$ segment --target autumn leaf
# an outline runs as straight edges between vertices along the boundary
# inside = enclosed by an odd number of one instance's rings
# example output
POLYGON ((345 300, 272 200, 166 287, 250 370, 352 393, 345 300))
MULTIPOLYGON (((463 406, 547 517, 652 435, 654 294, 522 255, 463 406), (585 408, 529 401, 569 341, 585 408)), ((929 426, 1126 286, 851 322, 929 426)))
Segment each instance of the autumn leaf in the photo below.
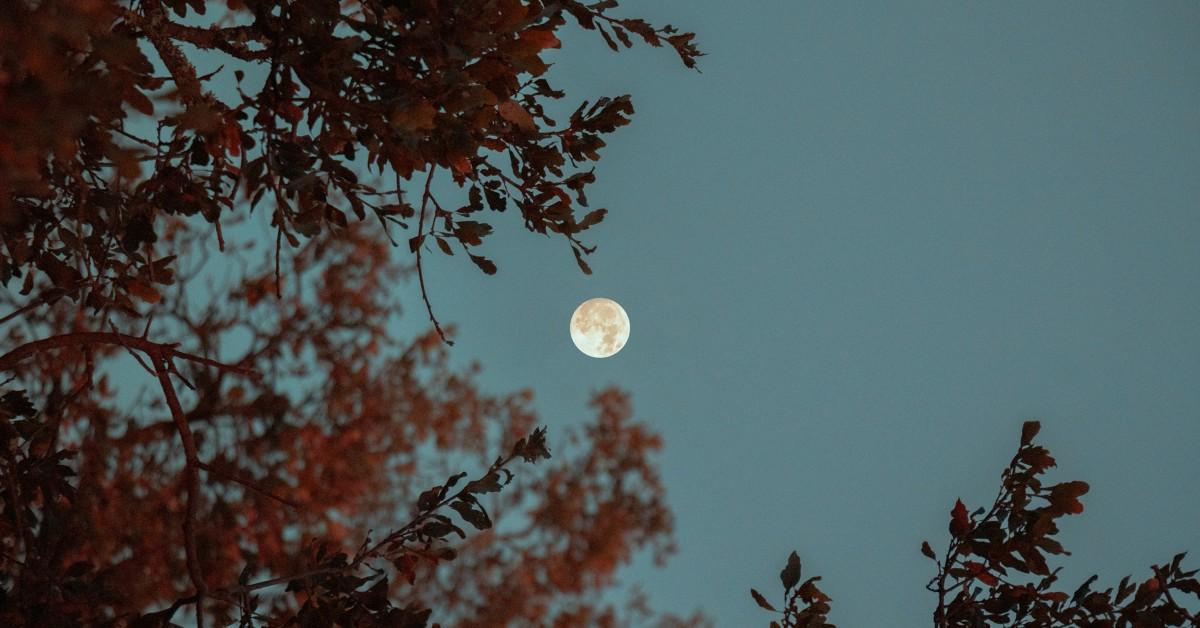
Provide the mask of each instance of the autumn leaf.
POLYGON ((393 110, 388 120, 394 127, 408 132, 425 131, 435 128, 435 118, 437 110, 431 102, 422 99, 400 106, 393 110))
POLYGON ((988 572, 983 564, 977 562, 969 561, 964 563, 964 567, 968 570, 972 577, 990 586, 995 586, 999 581, 994 575, 988 572))
POLYGON ((519 104, 512 100, 508 100, 498 105, 498 111, 501 117, 526 131, 537 131, 537 126, 531 115, 519 104))
POLYGON ((1030 445, 1040 430, 1040 422, 1036 421, 1027 421, 1023 424, 1021 438, 1021 445, 1030 445))
POLYGON ((466 156, 460 155, 453 157, 450 161, 451 168, 457 175, 466 175, 472 173, 472 168, 470 160, 466 156))
POLYGON ((470 257, 471 261, 486 274, 493 275, 497 272, 497 267, 492 261, 485 257, 471 254, 470 257))
POLYGON ((956 500, 955 505, 951 512, 951 519, 949 528, 952 535, 956 537, 963 537, 970 529, 970 523, 966 507, 961 500, 956 500))
POLYGON ((561 47, 561 42, 551 31, 542 29, 527 29, 521 33, 520 38, 522 41, 527 43, 537 50, 561 47))
POLYGON ((789 556, 786 565, 780 574, 780 578, 785 591, 787 591, 794 587, 799 582, 801 575, 801 566, 799 556, 794 550, 789 556))
POLYGON ((752 588, 750 591, 753 598, 758 605, 762 608, 769 611, 778 612, 761 593, 752 588))
POLYGON ((147 96, 133 86, 130 86, 125 89, 124 95, 125 101, 131 105, 138 111, 143 114, 148 116, 153 115, 154 109, 153 104, 147 96))
POLYGON ((161 299, 160 293, 150 284, 135 279, 127 281, 126 288, 129 293, 141 300, 151 304, 158 303, 161 299))

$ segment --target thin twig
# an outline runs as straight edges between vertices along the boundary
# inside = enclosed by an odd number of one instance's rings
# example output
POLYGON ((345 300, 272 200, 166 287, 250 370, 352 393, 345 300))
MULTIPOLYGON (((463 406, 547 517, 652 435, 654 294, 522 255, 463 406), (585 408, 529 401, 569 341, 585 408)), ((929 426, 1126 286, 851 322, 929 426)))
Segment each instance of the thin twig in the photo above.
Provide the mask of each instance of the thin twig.
POLYGON ((278 502, 291 508, 298 510, 302 509, 298 504, 292 501, 274 494, 254 480, 240 476, 240 475, 215 468, 209 463, 199 462, 201 468, 217 476, 242 485, 278 502))
POLYGON ((148 355, 179 359, 254 378, 259 377, 256 372, 247 367, 226 364, 209 358, 180 351, 175 344, 157 343, 144 338, 116 332, 75 332, 55 336, 27 343, 12 350, 0 357, 0 371, 11 370, 28 357, 47 350, 74 346, 117 345, 140 351, 148 355))
MULTIPOLYGON (((424 279, 421 254, 425 236, 423 226, 428 203, 431 197, 430 188, 436 168, 431 165, 424 187, 420 211, 415 251, 419 282, 422 298, 427 309, 428 315, 441 339, 448 345, 454 345, 453 341, 448 340, 433 312, 427 291, 424 279)), ((434 219, 431 223, 431 233, 433 228, 434 219)))

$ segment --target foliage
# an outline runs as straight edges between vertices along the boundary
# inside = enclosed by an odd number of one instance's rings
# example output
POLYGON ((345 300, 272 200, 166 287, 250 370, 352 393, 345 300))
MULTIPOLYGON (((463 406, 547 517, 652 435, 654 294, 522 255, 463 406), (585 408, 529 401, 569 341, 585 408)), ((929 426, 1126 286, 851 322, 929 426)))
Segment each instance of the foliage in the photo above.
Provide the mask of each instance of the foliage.
POLYGON ((629 95, 582 102, 561 126, 547 111, 550 102, 566 96, 546 79, 546 51, 562 45, 556 33, 571 21, 632 46, 631 32, 652 46, 670 46, 690 68, 699 54, 689 33, 611 15, 618 1, 534 0, 359 0, 342 7, 337 0, 232 0, 220 21, 207 28, 191 25, 209 4, 200 0, 136 0, 132 9, 115 0, 23 0, 9 4, 0 28, 0 219, 6 251, 0 255, 0 281, 18 280, 28 295, 41 277, 49 282, 38 303, 70 297, 96 312, 137 312, 137 301, 155 302, 159 285, 169 280, 175 260, 151 255, 167 217, 200 217, 222 238, 222 221, 267 199, 276 248, 371 217, 387 232, 418 222, 408 245, 418 257, 427 244, 452 254, 456 243, 483 272, 494 273, 496 264, 473 251, 493 229, 483 214, 516 207, 526 228, 537 233, 563 235, 584 271, 583 255, 592 251, 577 236, 604 218, 605 209, 588 211, 585 187, 596 179, 588 163, 598 160, 603 136, 628 123, 633 110, 629 95), (442 168, 468 193, 462 206, 446 208, 430 193, 429 181, 442 168), (201 76, 189 50, 221 55, 222 66, 201 76), (402 194, 405 181, 422 171, 426 182, 415 206, 402 194), (370 174, 391 184, 360 181, 370 174), (237 84, 228 90, 231 69, 237 84))
POLYGON ((632 99, 621 95, 582 103, 560 124, 550 116, 554 101, 565 98, 547 79, 548 56, 570 23, 598 33, 615 49, 640 41, 673 49, 689 68, 699 55, 690 34, 615 15, 617 1, 465 0, 228 0, 224 7, 199 0, 16 0, 0 12, 0 279, 6 307, 0 402, 0 626, 163 626, 194 617, 199 624, 354 626, 610 625, 657 621, 666 626, 702 622, 653 613, 638 596, 625 607, 606 601, 616 569, 644 550, 661 559, 672 551, 672 521, 653 459, 660 439, 635 420, 626 394, 609 388, 593 395, 596 418, 551 451, 526 391, 496 395, 479 390, 476 365, 451 367, 446 347, 451 332, 434 318, 422 269, 422 253, 459 251, 489 275, 498 265, 478 251, 498 215, 515 208, 529 231, 561 236, 585 273, 583 232, 605 217, 585 196, 605 136, 629 122, 632 99), (415 274, 432 330, 409 339, 395 335, 400 303, 393 286, 415 274), (440 169, 463 197, 452 204, 431 184, 440 169))
POLYGON ((826 627, 833 628, 832 624, 827 623, 827 614, 830 610, 831 598, 825 594, 817 587, 816 582, 820 580, 819 576, 812 577, 800 583, 802 570, 799 555, 793 551, 789 556, 780 576, 784 592, 782 611, 776 609, 763 594, 751 588, 751 596, 761 608, 782 615, 780 621, 771 621, 770 628, 815 628, 826 627))
MULTIPOLYGON (((1152 575, 1138 584, 1125 577, 1115 588, 1095 589, 1096 575, 1071 592, 1055 589, 1061 567, 1051 568, 1046 556, 1069 554, 1054 536, 1059 532, 1057 519, 1084 511, 1079 498, 1088 491, 1088 484, 1076 480, 1045 486, 1041 476, 1057 463, 1046 448, 1033 443, 1041 424, 1032 420, 1024 424, 1018 450, 1001 476, 1001 489, 991 507, 970 512, 963 502, 957 499, 950 513, 948 548, 940 559, 927 541, 921 544, 921 553, 936 564, 937 574, 926 587, 938 596, 932 624, 938 628, 971 628, 979 626, 1130 628, 1200 625, 1200 614, 1194 610, 1200 599, 1200 582, 1196 578, 1197 570, 1183 571, 1184 552, 1176 555, 1167 563, 1151 566, 1152 575)), ((800 574, 799 560, 794 551, 781 577, 786 592, 782 623, 772 621, 771 626, 826 626, 829 599, 814 588, 804 591, 816 577, 794 590, 800 574)), ((752 589, 752 597, 762 608, 779 613, 761 594, 752 589)))

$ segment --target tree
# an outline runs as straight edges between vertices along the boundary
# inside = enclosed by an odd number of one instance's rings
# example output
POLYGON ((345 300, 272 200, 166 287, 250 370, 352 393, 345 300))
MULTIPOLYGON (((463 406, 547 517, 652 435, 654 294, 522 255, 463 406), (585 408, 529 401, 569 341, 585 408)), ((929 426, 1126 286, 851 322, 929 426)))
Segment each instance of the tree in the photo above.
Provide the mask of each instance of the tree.
MULTIPOLYGON (((0 404, 0 624, 7 626, 164 626, 192 613, 199 625, 403 626, 532 624, 609 625, 656 619, 639 597, 623 607, 602 601, 618 567, 640 551, 670 554, 672 521, 653 459, 660 438, 634 419, 627 394, 610 388, 592 399, 597 418, 550 450, 526 391, 494 396, 475 385, 476 366, 454 370, 446 360, 452 329, 437 321, 426 287, 421 255, 460 251, 486 274, 498 266, 478 252, 498 214, 515 209, 529 231, 562 237, 583 272, 589 247, 580 235, 606 216, 584 194, 606 135, 627 124, 634 109, 627 95, 583 103, 555 122, 555 101, 566 97, 546 79, 547 54, 569 23, 600 34, 613 50, 633 45, 632 37, 674 50, 687 68, 700 56, 690 34, 615 15, 619 3, 527 0, 228 0, 221 8, 200 0, 17 0, 0 13, 0 277, 6 287, 0 404), (390 286, 415 274, 431 332, 406 340, 391 333, 400 305, 390 286), (453 204, 432 185, 438 170, 462 192, 453 204)), ((702 622, 658 615, 664 626, 702 622)))
MULTIPOLYGON (((1069 481, 1045 486, 1041 476, 1057 464, 1046 448, 1033 443, 1041 424, 1032 420, 1023 425, 1019 449, 1001 475, 1001 488, 992 505, 969 513, 967 505, 957 499, 950 513, 948 547, 940 558, 928 542, 923 542, 920 551, 936 565, 936 573, 926 588, 937 595, 937 605, 932 616, 934 628, 970 628, 981 626, 1132 628, 1200 625, 1200 614, 1195 609, 1200 599, 1200 581, 1195 577, 1199 570, 1182 570, 1185 553, 1176 554, 1169 562, 1152 566, 1147 579, 1138 583, 1127 576, 1114 588, 1093 589, 1098 576, 1092 576, 1072 592, 1057 589, 1059 567, 1051 568, 1047 557, 1069 554, 1054 536, 1059 532, 1057 519, 1084 511, 1080 497, 1090 489, 1084 481, 1069 481)), ((754 588, 750 595, 760 607, 780 615, 780 620, 771 622, 771 627, 814 628, 829 625, 830 599, 816 587, 817 576, 800 583, 801 567, 799 556, 793 552, 780 576, 785 593, 780 611, 754 588)))

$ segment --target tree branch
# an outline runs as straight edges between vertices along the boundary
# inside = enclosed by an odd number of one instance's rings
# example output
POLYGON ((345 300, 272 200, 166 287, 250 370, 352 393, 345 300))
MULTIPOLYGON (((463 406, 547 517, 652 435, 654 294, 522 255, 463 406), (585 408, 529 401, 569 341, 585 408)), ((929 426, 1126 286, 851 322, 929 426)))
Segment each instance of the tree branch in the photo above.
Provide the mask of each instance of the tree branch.
POLYGON ((170 73, 184 103, 188 105, 201 99, 202 89, 194 67, 174 42, 169 34, 170 21, 159 0, 146 0, 141 3, 145 16, 126 9, 120 9, 120 14, 125 21, 144 34, 151 42, 170 73))
POLYGON ((226 364, 212 359, 177 350, 177 344, 153 342, 145 338, 114 332, 74 332, 29 342, 14 349, 0 357, 0 371, 8 371, 14 369, 23 360, 38 353, 52 349, 79 346, 116 345, 140 351, 152 357, 160 357, 168 359, 176 358, 257 379, 259 375, 251 369, 246 367, 226 364))
POLYGON ((203 598, 207 593, 207 587, 200 567, 196 548, 195 529, 196 510, 199 497, 199 470, 200 464, 194 439, 173 385, 170 380, 170 367, 168 359, 159 354, 154 356, 154 365, 157 377, 162 387, 165 399, 180 436, 185 452, 184 480, 187 488, 186 501, 186 511, 183 526, 186 560, 190 578, 197 593, 197 626, 204 628, 203 598))

